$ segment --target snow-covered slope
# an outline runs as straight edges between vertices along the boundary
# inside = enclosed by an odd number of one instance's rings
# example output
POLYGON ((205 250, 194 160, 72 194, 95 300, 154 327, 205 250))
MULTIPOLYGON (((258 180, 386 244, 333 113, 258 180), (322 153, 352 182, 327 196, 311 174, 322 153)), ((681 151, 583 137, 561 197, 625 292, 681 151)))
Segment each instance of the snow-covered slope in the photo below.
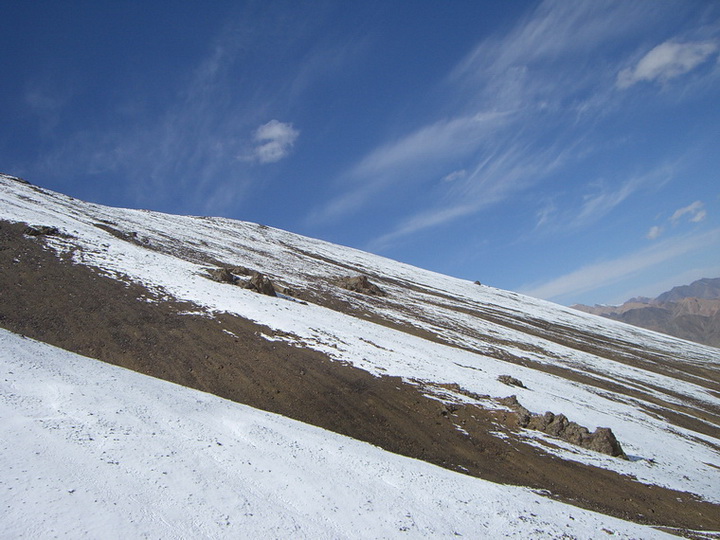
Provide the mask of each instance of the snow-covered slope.
MULTIPOLYGON (((720 383, 718 350, 625 325, 510 292, 426 271, 370 254, 259 225, 226 219, 167 215, 155 212, 111 208, 83 202, 0 175, 0 221, 55 227, 60 232, 42 237, 43 245, 79 264, 96 268, 104 275, 142 284, 151 292, 142 301, 157 302, 159 297, 190 302, 194 311, 210 318, 226 312, 261 324, 272 331, 260 337, 320 351, 334 360, 382 376, 398 376, 434 399, 503 410, 497 399, 513 393, 529 411, 562 413, 591 429, 610 426, 630 459, 623 460, 582 449, 535 431, 517 430, 518 441, 536 445, 549 455, 610 470, 645 483, 689 493, 705 501, 720 503, 720 383), (287 294, 280 297, 263 296, 239 287, 209 280, 207 270, 220 267, 246 267, 264 273, 287 294), (366 296, 338 287, 339 278, 363 274, 384 291, 386 296, 366 296), (497 378, 505 374, 522 381, 524 387, 509 387, 497 378)), ((325 530, 327 515, 332 515, 332 504, 316 500, 324 517, 310 519, 304 531, 325 530)), ((473 489, 490 489, 475 479, 442 474, 473 489)), ((392 511, 380 523, 383 530, 398 516, 392 511)), ((182 466, 194 483, 203 473, 189 473, 194 465, 182 466)), ((442 512, 460 512, 460 504, 451 503, 442 512)), ((425 501, 429 508, 442 503, 440 498, 425 501)), ((273 504, 286 504, 289 498, 281 494, 273 504)), ((213 455, 228 450, 211 446, 213 455)), ((280 521, 278 527, 292 526, 292 521, 280 521)), ((191 456, 202 447, 189 446, 191 456)), ((258 414, 239 407, 246 416, 258 414)), ((267 486, 277 488, 274 476, 267 486)), ((224 426, 222 434, 235 433, 224 426)))
POLYGON ((559 538, 571 531, 574 538, 595 538, 599 533, 614 538, 659 538, 667 536, 659 531, 553 501, 523 488, 499 485, 382 451, 376 447, 314 427, 67 352, 0 330, 0 538, 393 538, 398 537, 559 538))

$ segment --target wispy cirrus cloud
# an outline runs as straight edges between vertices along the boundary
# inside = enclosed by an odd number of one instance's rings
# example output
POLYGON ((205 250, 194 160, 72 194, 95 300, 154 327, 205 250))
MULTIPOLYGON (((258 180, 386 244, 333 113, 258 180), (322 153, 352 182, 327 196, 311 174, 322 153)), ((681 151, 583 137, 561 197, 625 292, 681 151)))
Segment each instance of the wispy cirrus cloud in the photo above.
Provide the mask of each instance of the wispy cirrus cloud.
POLYGON ((512 146, 505 149, 495 148, 493 152, 483 158, 463 180, 454 182, 451 190, 444 200, 425 209, 411 214, 390 231, 371 241, 367 247, 371 250, 381 250, 399 239, 427 229, 443 225, 460 218, 471 215, 496 204, 521 191, 530 184, 546 176, 562 164, 564 157, 563 152, 553 148, 545 152, 529 153, 524 146, 512 146))
POLYGON ((443 182, 452 182, 456 180, 465 178, 467 175, 466 169, 459 169, 461 170, 456 170, 444 176, 442 179, 443 182))
POLYGON ((358 177, 381 174, 389 170, 415 168, 435 161, 448 159, 462 155, 474 148, 482 141, 487 139, 499 127, 503 127, 511 112, 482 111, 476 113, 438 121, 422 127, 396 140, 382 145, 361 160, 351 171, 351 176, 358 177))
POLYGON ((704 203, 700 201, 695 201, 689 205, 681 208, 675 211, 670 218, 671 223, 674 225, 678 224, 683 217, 687 217, 688 220, 693 223, 697 223, 703 221, 707 214, 706 210, 704 208, 704 203))
POLYGON ((616 83, 618 88, 625 89, 643 81, 651 82, 655 81, 663 83, 687 73, 691 71, 712 57, 718 50, 718 45, 715 41, 692 42, 681 43, 673 41, 667 41, 655 47, 639 60, 636 65, 621 70, 618 74, 616 83))
POLYGON ((596 192, 586 194, 579 212, 575 219, 575 224, 583 224, 594 221, 608 214, 632 195, 641 187, 643 181, 633 178, 612 189, 607 189, 604 185, 599 185, 596 192))
POLYGON ((644 193, 658 189, 673 179, 676 166, 672 164, 666 164, 641 175, 635 175, 621 181, 612 183, 602 180, 593 180, 587 183, 581 195, 573 197, 567 197, 561 202, 557 198, 541 201, 540 209, 536 212, 537 220, 534 232, 546 234, 554 234, 571 232, 598 222, 614 212, 620 212, 624 204, 644 193))
MULTIPOLYGON (((383 142, 339 176, 335 185, 341 192, 312 213, 309 222, 319 223, 337 220, 371 205, 375 195, 402 187, 416 191, 423 190, 434 195, 402 209, 387 218, 396 222, 388 232, 370 243, 370 247, 386 246, 403 237, 476 213, 544 180, 549 171, 558 169, 559 164, 573 159, 572 152, 583 153, 582 144, 593 145, 593 140, 584 141, 578 126, 584 121, 594 123, 597 115, 605 115, 614 89, 614 78, 619 67, 605 63, 578 68, 578 54, 591 56, 598 45, 612 42, 647 15, 647 11, 622 2, 576 3, 548 0, 526 15, 510 31, 484 39, 453 67, 437 89, 442 98, 435 113, 446 112, 441 120, 432 119, 433 111, 428 114, 429 121, 397 139, 383 142), (445 190, 430 189, 438 179, 444 179, 445 190), (448 171, 467 171, 464 175, 454 175, 448 171)), ((607 211, 629 197, 635 187, 628 185, 614 191, 610 190, 584 201, 582 220, 607 211)))
POLYGON ((441 225, 445 223, 471 214, 479 210, 476 204, 459 204, 430 210, 413 215, 404 221, 392 231, 381 236, 371 241, 367 247, 370 251, 383 249, 396 240, 429 228, 441 225))
POLYGON ((521 292, 530 296, 550 300, 560 301, 567 297, 573 297, 621 282, 643 271, 696 251, 703 250, 716 246, 720 247, 720 229, 716 228, 701 234, 690 236, 678 236, 633 253, 615 259, 603 261, 589 265, 544 283, 520 287, 521 292))
POLYGON ((343 174, 339 182, 346 188, 343 193, 329 200, 323 207, 312 214, 309 221, 326 222, 355 211, 370 201, 374 195, 392 186, 423 182, 429 177, 437 177, 436 173, 448 162, 465 157, 509 122, 510 112, 495 112, 491 111, 441 120, 424 126, 400 138, 381 145, 360 160, 343 174))
POLYGON ((591 186, 593 192, 585 195, 579 212, 573 221, 575 226, 593 222, 604 217, 632 196, 645 190, 656 190, 672 180, 676 166, 669 164, 665 164, 644 174, 633 176, 619 184, 608 188, 602 181, 591 186))

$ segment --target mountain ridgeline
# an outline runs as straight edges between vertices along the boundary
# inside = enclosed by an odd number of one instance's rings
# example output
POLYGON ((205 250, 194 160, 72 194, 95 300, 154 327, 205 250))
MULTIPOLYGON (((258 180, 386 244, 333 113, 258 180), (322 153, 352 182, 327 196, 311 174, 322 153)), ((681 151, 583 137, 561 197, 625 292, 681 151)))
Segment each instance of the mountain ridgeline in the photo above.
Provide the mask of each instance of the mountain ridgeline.
POLYGON ((653 299, 649 298, 634 298, 618 306, 598 306, 574 305, 573 308, 588 313, 599 315, 633 325, 692 341, 720 348, 720 278, 704 278, 687 285, 677 286, 653 299))

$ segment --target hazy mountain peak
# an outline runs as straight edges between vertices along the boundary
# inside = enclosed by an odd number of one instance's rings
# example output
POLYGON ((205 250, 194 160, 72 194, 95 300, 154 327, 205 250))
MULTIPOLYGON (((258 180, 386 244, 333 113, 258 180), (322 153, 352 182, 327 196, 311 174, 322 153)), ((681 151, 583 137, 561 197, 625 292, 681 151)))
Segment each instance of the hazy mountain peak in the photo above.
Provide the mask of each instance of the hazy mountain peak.
POLYGON ((653 299, 642 297, 633 298, 618 306, 591 306, 577 305, 572 307, 584 312, 603 316, 633 325, 720 348, 720 278, 704 278, 687 285, 677 286, 653 299))
POLYGON ((675 302, 684 298, 720 299, 720 278, 703 278, 693 282, 688 285, 677 286, 666 292, 659 295, 655 300, 660 303, 675 302))

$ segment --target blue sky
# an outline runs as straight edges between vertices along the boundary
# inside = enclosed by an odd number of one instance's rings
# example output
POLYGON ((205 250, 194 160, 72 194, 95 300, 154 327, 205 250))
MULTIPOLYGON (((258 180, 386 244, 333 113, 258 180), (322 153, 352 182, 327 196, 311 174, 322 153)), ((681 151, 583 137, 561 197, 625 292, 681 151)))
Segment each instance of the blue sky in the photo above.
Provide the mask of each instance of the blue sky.
POLYGON ((218 215, 257 222, 367 250, 426 268, 563 303, 615 303, 636 295, 655 295, 675 285, 720 273, 720 3, 707 1, 533 1, 194 2, 128 1, 25 2, 4 0, 0 5, 4 31, 0 53, 0 171, 96 203, 198 215, 218 215))

